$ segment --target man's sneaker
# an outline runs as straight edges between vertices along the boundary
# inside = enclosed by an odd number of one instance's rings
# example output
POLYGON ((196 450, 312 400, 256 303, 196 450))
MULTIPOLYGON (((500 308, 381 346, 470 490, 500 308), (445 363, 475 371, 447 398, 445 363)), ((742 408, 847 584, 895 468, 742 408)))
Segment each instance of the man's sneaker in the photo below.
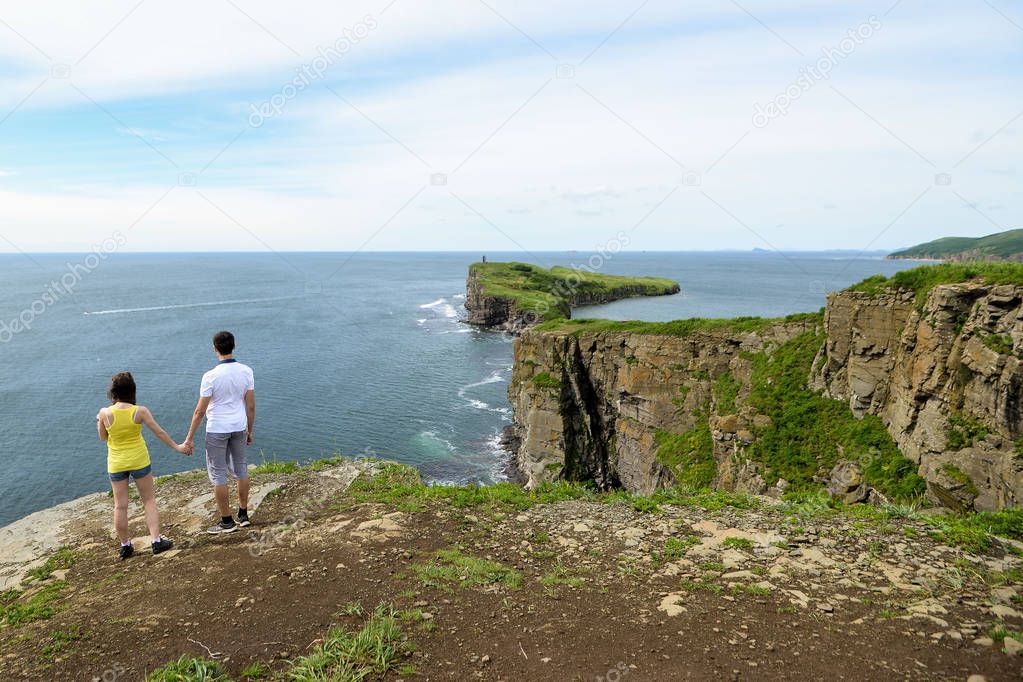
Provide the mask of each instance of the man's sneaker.
POLYGON ((134 550, 133 545, 122 545, 120 548, 119 555, 122 560, 125 560, 129 558, 134 555, 134 550))
POLYGON ((170 540, 161 536, 161 538, 156 542, 152 542, 152 551, 154 555, 156 555, 171 549, 174 543, 170 540))
POLYGON ((207 529, 207 533, 212 534, 221 534, 234 532, 238 529, 238 525, 232 520, 230 523, 222 521, 215 525, 207 529))
POLYGON ((251 524, 250 520, 246 511, 245 513, 239 512, 237 516, 237 525, 242 528, 250 526, 251 524))

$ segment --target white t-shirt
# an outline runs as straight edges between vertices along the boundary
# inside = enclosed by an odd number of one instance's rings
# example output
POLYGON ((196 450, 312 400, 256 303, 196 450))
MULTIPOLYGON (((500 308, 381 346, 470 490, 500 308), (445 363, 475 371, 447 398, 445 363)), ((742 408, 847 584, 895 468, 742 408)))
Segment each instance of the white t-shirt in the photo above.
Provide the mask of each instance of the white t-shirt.
POLYGON ((200 390, 200 397, 211 397, 206 413, 207 423, 205 432, 222 434, 247 430, 248 423, 244 398, 246 392, 254 389, 254 375, 251 368, 236 361, 224 361, 203 375, 200 390))

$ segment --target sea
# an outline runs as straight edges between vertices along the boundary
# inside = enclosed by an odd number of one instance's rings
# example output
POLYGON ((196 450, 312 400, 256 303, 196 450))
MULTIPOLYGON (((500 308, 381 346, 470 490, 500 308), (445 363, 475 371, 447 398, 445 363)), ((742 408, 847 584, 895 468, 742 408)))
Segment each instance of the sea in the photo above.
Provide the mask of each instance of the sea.
MULTIPOLYGON (((478 330, 464 323, 466 269, 483 253, 276 253, 134 254, 103 251, 91 254, 0 254, 0 428, 3 464, 0 476, 0 526, 63 501, 107 489, 105 445, 96 438, 95 415, 105 404, 109 377, 120 370, 134 373, 139 399, 176 441, 183 439, 198 396, 200 376, 215 364, 210 337, 220 329, 231 330, 237 338, 236 358, 255 369, 258 414, 249 462, 307 460, 338 455, 383 457, 415 465, 427 480, 444 483, 493 482, 505 478, 508 456, 500 447, 500 433, 512 420, 507 391, 511 371, 513 338, 500 332, 478 330)), ((574 317, 663 320, 692 317, 775 316, 821 309, 827 294, 876 273, 890 274, 918 263, 847 253, 700 252, 532 253, 487 253, 487 258, 590 268, 609 274, 661 276, 678 280, 683 292, 675 296, 627 300, 575 310, 574 317)), ((160 476, 204 466, 203 456, 184 457, 147 435, 155 472, 160 476)))

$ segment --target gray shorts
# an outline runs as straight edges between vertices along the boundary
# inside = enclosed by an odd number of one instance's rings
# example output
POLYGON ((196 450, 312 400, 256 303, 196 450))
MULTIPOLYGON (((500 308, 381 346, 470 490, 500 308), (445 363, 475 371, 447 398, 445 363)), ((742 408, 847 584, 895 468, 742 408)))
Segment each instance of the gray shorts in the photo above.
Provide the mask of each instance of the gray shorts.
POLYGON ((206 433, 206 452, 208 476, 214 486, 227 485, 229 472, 234 479, 243 480, 249 477, 246 458, 247 431, 242 431, 230 433, 206 433))

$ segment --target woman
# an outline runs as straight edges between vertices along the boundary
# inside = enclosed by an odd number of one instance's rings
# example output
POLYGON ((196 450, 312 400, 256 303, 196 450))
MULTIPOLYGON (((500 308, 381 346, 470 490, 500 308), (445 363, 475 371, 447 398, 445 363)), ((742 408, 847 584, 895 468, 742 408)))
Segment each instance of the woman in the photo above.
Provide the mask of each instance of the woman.
POLYGON ((108 395, 112 405, 101 409, 97 416, 97 429, 100 440, 108 443, 108 471, 114 498, 114 525, 121 544, 120 555, 122 560, 131 557, 134 551, 128 529, 129 478, 134 480, 144 506, 146 524, 149 530, 153 555, 170 550, 174 543, 159 534, 159 515, 156 504, 154 482, 148 449, 142 434, 142 425, 146 426, 169 447, 183 454, 187 454, 186 446, 176 444, 159 425, 146 407, 136 405, 136 385, 130 372, 122 372, 112 377, 108 395))

